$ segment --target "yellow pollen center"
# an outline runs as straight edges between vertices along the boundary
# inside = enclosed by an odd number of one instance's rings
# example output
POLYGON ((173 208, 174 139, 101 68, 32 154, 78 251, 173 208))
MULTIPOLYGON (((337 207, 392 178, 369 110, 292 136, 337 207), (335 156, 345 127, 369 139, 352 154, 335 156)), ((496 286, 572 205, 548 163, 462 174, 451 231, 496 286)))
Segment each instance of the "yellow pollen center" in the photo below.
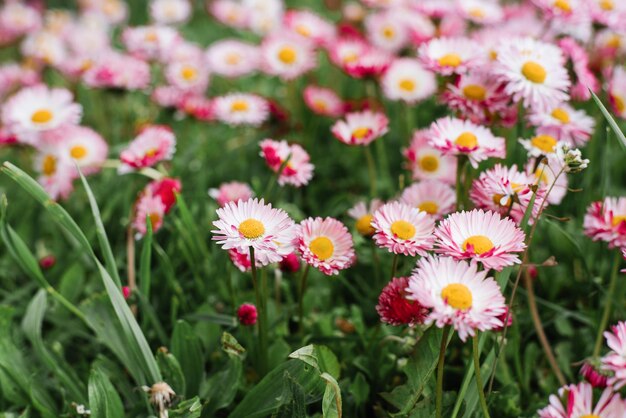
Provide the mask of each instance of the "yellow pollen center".
POLYGON ((359 218, 356 222, 356 229, 361 235, 368 236, 372 235, 376 230, 370 225, 374 215, 368 214, 359 218))
POLYGON ((480 255, 489 251, 495 247, 492 242, 487 236, 481 235, 476 235, 468 237, 463 243, 462 246, 463 251, 468 251, 468 246, 472 246, 475 254, 480 255))
POLYGON ((41 109, 34 112, 31 117, 32 122, 40 124, 46 123, 50 121, 52 119, 53 115, 51 111, 45 109, 41 109))
POLYGON ((498 55, 497 51, 493 50, 490 50, 489 52, 489 56, 490 60, 495 61, 497 59, 498 55))
POLYGON ((463 93, 466 98, 477 101, 481 101, 485 99, 486 95, 486 89, 482 86, 474 84, 469 84, 463 88, 463 93))
POLYGON ((437 214, 438 210, 438 206, 436 202, 432 201, 425 201, 418 205, 418 209, 421 211, 425 212, 432 215, 437 214))
POLYGON ((231 107, 231 111, 236 112, 240 112, 247 111, 248 109, 248 104, 246 101, 240 100, 236 100, 232 102, 231 107))
POLYGON ((619 113, 623 113, 626 109, 626 105, 624 99, 620 96, 612 93, 611 97, 613 101, 614 105, 616 109, 619 113))
POLYGON ((334 246, 331 240, 326 237, 322 236, 314 239, 310 242, 309 247, 310 251, 320 260, 323 261, 328 259, 333 256, 334 250, 334 246))
POLYGON ((88 152, 86 148, 80 145, 75 145, 77 146, 73 146, 70 150, 70 154, 72 158, 76 159, 80 159, 86 156, 88 152))
POLYGON ((616 34, 614 34, 606 41, 606 45, 608 48, 617 49, 621 47, 622 42, 620 36, 616 34))
POLYGON ((309 28, 304 25, 300 24, 295 27, 296 32, 303 36, 308 37, 311 35, 311 32, 309 28))
POLYGON ((550 153, 554 152, 554 149, 558 141, 553 137, 549 135, 539 135, 531 139, 531 144, 535 147, 546 153, 550 153))
POLYGON ((477 7, 470 9, 469 11, 469 15, 475 18, 481 19, 484 18, 485 15, 483 10, 477 7))
POLYGON ((616 216, 613 216, 612 223, 613 226, 619 226, 622 222, 626 222, 626 215, 620 215, 616 216))
POLYGON ((181 76, 182 76, 184 80, 189 81, 195 80, 197 76, 197 72, 195 68, 187 66, 186 66, 182 68, 181 72, 181 76))
POLYGON ((610 11, 614 9, 614 2, 611 0, 600 0, 599 4, 600 8, 606 11, 610 11))
POLYGON ((419 164, 422 170, 423 170, 427 172, 435 172, 438 168, 439 164, 439 160, 436 156, 432 155, 425 155, 420 159, 419 164))
POLYGON ((225 59, 226 63, 230 65, 235 65, 239 63, 240 61, 240 57, 239 55, 235 53, 230 53, 232 54, 228 54, 225 59))
POLYGON ((313 101, 313 106, 316 110, 321 111, 325 111, 329 108, 328 107, 325 101, 320 99, 317 99, 313 101))
POLYGON ((286 64, 292 64, 296 61, 296 57, 297 57, 295 49, 287 46, 285 47, 284 47, 279 51, 278 56, 279 60, 286 64))
POLYGON ((370 129, 365 127, 361 127, 359 128, 358 128, 353 131, 352 136, 358 139, 362 139, 366 137, 369 134, 370 130, 370 129))
POLYGON ((554 2, 554 6, 564 12, 568 13, 572 11, 571 5, 570 4, 568 0, 557 0, 554 2))
POLYGON ((441 57, 438 61, 439 65, 444 66, 453 67, 457 67, 462 64, 462 59, 458 54, 454 53, 450 53, 441 57))
POLYGON ((343 63, 351 63, 357 61, 358 57, 357 53, 351 52, 344 55, 342 59, 343 63))
POLYGON ((153 42, 157 41, 158 38, 155 32, 149 32, 147 33, 146 34, 144 38, 146 42, 153 42))
POLYGON ((446 286, 441 292, 441 296, 448 305, 454 308, 459 310, 463 310, 471 308, 473 300, 471 292, 468 287, 462 284, 458 283, 454 283, 446 286))
POLYGON ((472 149, 477 147, 478 143, 477 136, 470 132, 464 132, 459 135, 455 141, 455 144, 461 147, 466 148, 472 149))
POLYGON ((534 83, 541 84, 546 80, 547 73, 544 67, 540 64, 536 62, 532 61, 526 61, 522 67, 521 71, 525 78, 534 83))
POLYGON ((414 81, 409 79, 405 79, 401 81, 400 81, 399 85, 400 89, 401 89, 408 92, 412 92, 414 91, 416 86, 414 81))
POLYGON ((415 235, 415 229, 414 225, 406 221, 402 220, 399 220, 392 223, 391 228, 391 232, 397 237, 403 240, 407 240, 411 238, 415 235))
POLYGON ((556 119, 560 121, 561 123, 566 124, 570 122, 570 118, 569 114, 565 109, 561 108, 556 108, 551 112, 551 116, 556 119))
POLYGON ((262 222, 256 219, 249 218, 240 223, 238 230, 245 238, 250 239, 256 239, 262 236, 265 232, 265 228, 262 222))
POLYGON ((394 37, 395 33, 394 29, 391 27, 388 26, 383 29, 383 36, 388 39, 390 39, 394 37))
POLYGON ((145 156, 149 157, 153 157, 157 154, 158 150, 158 148, 150 148, 145 152, 145 156))
POLYGON ((581 418, 602 418, 598 415, 594 414, 587 414, 580 417, 581 418))
POLYGON ((43 159, 42 164, 42 171, 44 175, 49 176, 55 173, 56 171, 56 159, 54 156, 50 155, 46 155, 43 159))

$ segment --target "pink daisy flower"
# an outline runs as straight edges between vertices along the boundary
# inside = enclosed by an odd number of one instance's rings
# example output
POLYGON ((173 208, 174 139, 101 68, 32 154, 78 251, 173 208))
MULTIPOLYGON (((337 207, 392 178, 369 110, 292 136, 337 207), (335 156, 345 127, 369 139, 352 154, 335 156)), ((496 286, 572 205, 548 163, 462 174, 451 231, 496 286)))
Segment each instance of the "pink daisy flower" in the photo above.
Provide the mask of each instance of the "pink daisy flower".
POLYGON ((288 184, 298 187, 308 184, 313 176, 314 165, 310 163, 310 158, 307 152, 298 144, 288 144, 286 140, 278 141, 266 139, 260 143, 261 153, 270 169, 276 173, 278 173, 282 166, 287 162, 280 173, 277 183, 281 186, 288 184))
POLYGON ((264 40, 261 46, 261 52, 262 66, 265 72, 271 75, 279 76, 282 80, 290 80, 298 77, 314 68, 316 64, 316 59, 313 48, 309 43, 293 35, 284 33, 269 36, 264 40))
POLYGON ((411 327, 423 323, 429 310, 416 301, 407 299, 407 288, 409 284, 409 277, 400 277, 398 278, 393 278, 383 289, 379 296, 376 308, 382 322, 395 326, 402 325, 408 325, 411 327))
POLYGON ((487 331, 503 326, 501 315, 506 312, 505 300, 498 285, 493 278, 487 277, 488 271, 478 271, 478 264, 464 261, 457 261, 448 257, 437 257, 429 256, 419 260, 416 268, 411 275, 407 289, 408 298, 416 301, 423 306, 430 309, 425 321, 426 325, 434 323, 439 328, 450 325, 457 331, 461 340, 465 341, 468 336, 474 336, 477 330, 487 331))
POLYGON ((357 78, 375 78, 381 76, 389 66, 393 60, 393 56, 388 52, 369 46, 368 46, 363 53, 355 58, 344 63, 342 68, 349 76, 357 78))
POLYGON ((206 60, 211 71, 216 74, 230 78, 234 78, 250 74, 258 70, 260 63, 260 52, 257 46, 234 39, 223 39, 212 44, 206 51, 206 60))
MULTIPOLYGON (((521 222, 534 194, 531 188, 535 183, 536 179, 523 172, 518 171, 516 164, 509 168, 496 163, 494 167, 481 173, 479 178, 474 180, 470 193, 470 198, 477 208, 497 212, 504 216, 509 216, 517 223, 521 222)), ((541 205, 545 198, 546 191, 545 187, 539 187, 536 192, 535 200, 531 210, 530 222, 537 218, 541 205)))
POLYGON ((230 202, 236 202, 240 200, 246 201, 254 197, 254 193, 250 186, 246 183, 234 181, 233 182, 223 183, 217 189, 213 188, 209 189, 208 193, 210 197, 216 200, 219 206, 223 207, 230 202))
POLYGON ((143 60, 148 60, 167 61, 168 56, 175 50, 178 44, 184 42, 179 33, 173 27, 154 25, 152 26, 126 27, 122 33, 122 41, 128 52, 132 55, 143 60))
POLYGON ((360 145, 364 146, 368 145, 376 139, 387 133, 389 121, 387 117, 382 113, 369 110, 358 112, 352 112, 345 115, 345 120, 339 120, 332 126, 331 131, 335 137, 345 144, 352 145, 360 145))
POLYGON ((504 12, 502 6, 497 2, 489 0, 457 0, 456 4, 457 4, 463 17, 472 22, 477 24, 490 25, 501 22, 504 17, 504 12))
POLYGON ((594 361, 593 359, 584 362, 579 372, 580 375, 595 388, 603 389, 607 387, 608 376, 606 371, 600 369, 599 361, 594 361))
POLYGON ((262 124, 269 117, 269 103, 263 98, 254 94, 238 93, 231 93, 224 96, 219 96, 214 99, 214 109, 216 118, 222 122, 235 126, 245 124, 255 126, 262 124))
POLYGON ((27 35, 20 45, 20 51, 22 55, 40 65, 48 65, 56 67, 60 66, 68 57, 68 48, 61 36, 46 30, 41 30, 27 35))
POLYGON ((546 134, 572 147, 579 147, 585 145, 590 138, 594 131, 595 125, 594 119, 587 115, 585 111, 575 109, 568 104, 562 104, 556 107, 543 110, 535 110, 528 115, 528 119, 531 124, 536 127, 538 134, 546 134))
POLYGON ((258 314, 256 306, 252 304, 244 303, 238 308, 237 312, 237 316, 240 324, 246 326, 250 326, 256 324, 257 320, 258 314))
POLYGON ((447 76, 453 74, 461 74, 465 73, 475 65, 478 58, 479 45, 467 38, 436 38, 419 47, 418 52, 418 56, 425 68, 439 74, 447 76))
POLYGON ((576 385, 573 384, 559 388, 558 395, 551 395, 549 398, 549 405, 537 412, 540 418, 568 418, 579 417, 618 418, 623 417, 626 413, 625 405, 618 394, 613 393, 611 389, 607 389, 603 391, 599 398, 595 399, 594 394, 593 386, 586 382, 582 382, 576 385))
POLYGON ((160 125, 153 125, 145 128, 140 133, 120 154, 120 159, 123 165, 119 168, 120 173, 125 173, 139 169, 153 166, 159 162, 167 160, 171 160, 174 154, 176 145, 176 138, 172 130, 168 126, 160 125))
MULTIPOLYGON (((228 250, 228 255, 231 261, 235 266, 239 270, 243 273, 251 270, 251 265, 250 258, 249 256, 249 252, 242 253, 238 249, 232 249, 228 250)), ((257 268, 262 266, 257 264, 257 268)))
POLYGON ((189 0, 152 0, 149 6, 150 17, 155 23, 165 25, 178 24, 186 22, 192 14, 192 7, 189 0))
POLYGON ((584 218, 583 226, 585 234, 590 237, 594 241, 603 241, 608 243, 609 248, 620 247, 626 247, 626 197, 606 197, 603 201, 599 201, 591 203, 584 218))
POLYGON ((323 218, 318 217, 316 218, 307 218, 300 223, 294 243, 304 261, 308 264, 318 269, 326 275, 336 275, 341 270, 348 268, 354 263, 356 256, 353 247, 352 237, 346 227, 339 221, 331 217, 323 218))
POLYGON ((391 100, 400 100, 412 104, 427 99, 435 94, 437 90, 437 85, 435 76, 432 72, 424 70, 418 61, 410 58, 400 58, 395 60, 386 71, 381 79, 381 83, 385 96, 391 100))
POLYGON ((573 69, 574 81, 570 91, 571 96, 575 100, 585 101, 590 99, 591 95, 589 89, 595 93, 599 92, 600 83, 589 67, 589 58, 586 51, 572 38, 568 37, 559 40, 558 44, 564 55, 570 60, 573 69))
POLYGON ((135 208, 135 216, 132 223, 134 228, 137 232, 137 240, 147 233, 146 225, 146 219, 149 218, 153 233, 156 233, 162 226, 165 213, 165 206, 160 197, 151 195, 150 193, 142 193, 139 198, 135 208))
POLYGON ((40 76, 38 72, 33 69, 26 68, 12 62, 0 65, 0 99, 4 99, 6 95, 20 88, 35 85, 40 83, 40 76))
POLYGON ((303 98, 306 105, 310 109, 315 113, 320 115, 332 117, 340 117, 344 114, 345 106, 343 101, 334 90, 313 85, 308 85, 303 91, 303 98))
POLYGON ((175 108, 178 104, 188 93, 176 87, 167 85, 169 86, 158 86, 153 89, 151 96, 151 100, 158 105, 165 108, 175 108))
POLYGON ((505 142, 504 138, 494 136, 488 128, 477 125, 471 122, 449 117, 445 117, 433 122, 430 128, 430 144, 447 155, 467 155, 472 166, 476 168, 480 162, 492 157, 497 158, 505 158, 505 142))
POLYGON ((427 251, 431 250, 435 239, 433 235, 434 225, 434 218, 427 213, 416 208, 400 202, 392 202, 384 205, 375 212, 371 224, 376 231, 373 238, 376 244, 382 248, 386 248, 393 253, 414 256, 416 255, 425 256, 427 251))
POLYGON ((114 52, 110 52, 104 54, 85 71, 82 76, 83 81, 88 87, 134 90, 146 89, 149 86, 151 78, 149 65, 145 62, 141 60, 128 55, 121 54, 114 52))
POLYGON ((44 142, 56 145, 59 158, 71 167, 75 178, 78 174, 75 169, 76 163, 85 175, 92 174, 99 171, 107 157, 108 151, 108 145, 99 133, 87 127, 70 125, 57 130, 45 133, 42 138, 44 142))
POLYGON ((570 85, 570 81, 564 65, 565 60, 561 51, 557 46, 528 38, 522 38, 503 42, 497 49, 497 57, 493 70, 498 79, 505 84, 505 92, 512 97, 515 102, 522 102, 525 107, 534 109, 552 107, 569 100, 567 92, 570 85))
POLYGON ((40 174, 37 180, 41 184, 52 200, 65 199, 70 195, 73 190, 73 180, 75 177, 75 168, 70 165, 68 161, 60 157, 57 145, 45 145, 38 148, 37 153, 34 159, 34 168, 40 174))
POLYGON ((28 33, 31 33, 41 28, 42 24, 42 18, 40 13, 36 8, 20 2, 7 1, 0 9, 0 26, 2 34, 9 39, 12 40, 28 33))
POLYGON ((470 212, 463 211, 452 214, 442 221, 435 231, 436 238, 435 249, 438 253, 458 259, 471 259, 482 263, 486 268, 500 271, 504 268, 521 262, 517 254, 523 251, 526 246, 524 242, 525 238, 524 232, 518 228, 512 220, 507 218, 502 219, 499 213, 475 209, 470 212))
POLYGON ((604 332, 607 344, 611 351, 602 358, 602 366, 606 371, 613 372, 613 376, 608 378, 608 385, 616 391, 626 386, 626 322, 622 321, 611 327, 611 332, 604 332))
POLYGON ((608 91, 610 104, 612 109, 619 118, 626 119, 626 70, 619 66, 614 68, 611 78, 610 78, 608 91))
POLYGON ((409 38, 409 32, 408 27, 403 20, 399 18, 403 12, 395 8, 390 8, 385 10, 380 11, 369 14, 365 19, 365 31, 371 44, 375 47, 393 53, 397 52, 408 44, 409 38))
POLYGON ((456 203, 456 197, 454 189, 448 184, 435 180, 425 180, 418 183, 415 183, 403 190, 400 199, 401 202, 416 208, 433 216, 437 219, 439 219, 453 211, 456 203))
POLYGON ((165 206, 165 213, 168 214, 175 204, 177 199, 177 194, 181 193, 182 187, 180 180, 173 178, 165 177, 158 180, 151 181, 145 188, 146 192, 151 194, 151 195, 159 197, 165 206))
POLYGON ((412 171, 412 176, 414 180, 438 180, 450 184, 454 184, 455 182, 457 159, 452 156, 445 155, 440 151, 430 145, 430 131, 427 129, 421 129, 414 132, 411 142, 409 147, 403 150, 403 154, 407 161, 407 168, 412 171))
POLYGON ((239 2, 232 0, 215 0, 209 4, 209 11, 218 21, 225 25, 235 28, 242 29, 246 27, 250 19, 245 5, 239 2))
POLYGON ((183 94, 176 104, 176 109, 201 121, 214 121, 214 102, 210 99, 201 94, 190 93, 192 94, 183 94))
POLYGON ((355 226, 357 232, 363 236, 370 237, 376 232, 372 225, 373 214, 385 203, 379 199, 373 199, 369 204, 363 201, 357 203, 357 204, 347 211, 347 214, 356 221, 355 226))
POLYGON ((350 37, 348 38, 340 38, 335 42, 328 46, 329 54, 331 61, 340 68, 345 69, 345 66, 351 63, 353 64, 371 48, 364 40, 357 38, 350 37))
POLYGON ((7 100, 2 107, 1 122, 21 142, 33 145, 37 144, 43 134, 65 126, 79 124, 82 114, 82 106, 74 102, 72 95, 69 90, 57 88, 51 89, 44 85, 24 88, 7 100))
POLYGON ((177 60, 168 64, 165 69, 165 75, 168 83, 183 91, 203 94, 209 83, 209 72, 208 67, 198 60, 177 60))
POLYGON ((217 209, 219 220, 212 222, 216 229, 212 231, 213 239, 226 250, 235 249, 242 253, 249 252, 250 247, 254 249, 256 261, 264 266, 276 262, 280 262, 284 256, 294 251, 292 243, 295 237, 296 229, 293 221, 282 209, 272 208, 271 204, 265 204, 264 200, 250 199, 246 201, 228 202, 223 208, 217 209))
POLYGON ((291 31, 304 38, 312 41, 317 45, 328 45, 336 38, 336 29, 333 24, 314 13, 308 10, 289 10, 284 15, 283 20, 286 27, 291 31))

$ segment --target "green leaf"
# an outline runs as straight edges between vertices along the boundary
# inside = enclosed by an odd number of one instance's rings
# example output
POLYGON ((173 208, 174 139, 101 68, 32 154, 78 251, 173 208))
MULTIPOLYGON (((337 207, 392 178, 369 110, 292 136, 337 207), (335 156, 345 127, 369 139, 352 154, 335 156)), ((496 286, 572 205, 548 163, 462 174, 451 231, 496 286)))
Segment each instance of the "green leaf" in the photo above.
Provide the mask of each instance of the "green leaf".
POLYGON ((89 405, 92 418, 101 418, 124 417, 124 412, 122 402, 117 392, 110 381, 108 377, 104 372, 97 368, 93 368, 90 374, 88 384, 89 405))
POLYGON ((236 356, 241 358, 246 351, 239 343, 233 335, 225 331, 222 335, 221 340, 222 348, 225 352, 231 356, 236 356))
POLYGON ((170 409, 168 413, 169 418, 199 418, 202 413, 202 405, 198 397, 194 397, 194 398, 181 402, 174 408, 170 409))
POLYGON ((357 405, 362 405, 367 401, 369 394, 370 389, 368 384, 363 374, 358 372, 355 377, 349 388, 349 392, 353 397, 357 405))
POLYGON ((189 397, 196 396, 199 392, 199 387, 204 375, 203 367, 198 366, 204 364, 204 358, 202 350, 202 342, 193 329, 187 322, 181 320, 176 323, 171 339, 171 351, 179 361, 182 370, 185 377, 186 385, 186 390, 185 395, 189 397))
POLYGON ((286 370, 282 378, 283 384, 283 391, 280 397, 283 399, 283 403, 279 409, 272 415, 275 418, 306 418, 305 401, 305 396, 303 387, 291 377, 286 370))
POLYGON ((327 372, 336 379, 338 379, 340 374, 340 368, 339 363, 336 357, 328 347, 320 345, 312 345, 314 344, 300 348, 289 355, 289 358, 298 359, 314 367, 321 373, 327 372))
POLYGON ((624 134, 620 129, 615 120, 599 98, 598 99, 597 95, 590 90, 593 98, 596 104, 600 109, 603 115, 609 124, 611 128, 615 134, 619 139, 618 143, 620 144, 622 149, 626 152, 626 138, 624 134))
POLYGON ((140 280, 139 287, 140 291, 149 302, 150 300, 151 276, 151 255, 153 234, 152 227, 152 223, 149 217, 146 217, 146 233, 143 239, 143 246, 140 261, 140 280))
POLYGON ((342 418, 342 404, 341 391, 337 382, 334 377, 327 373, 322 373, 321 378, 327 382, 322 403, 323 418, 342 418))
POLYGON ((174 355, 168 352, 166 348, 162 348, 157 351, 157 363, 165 381, 170 385, 174 392, 182 394, 185 393, 185 379, 182 370, 178 361, 174 355))

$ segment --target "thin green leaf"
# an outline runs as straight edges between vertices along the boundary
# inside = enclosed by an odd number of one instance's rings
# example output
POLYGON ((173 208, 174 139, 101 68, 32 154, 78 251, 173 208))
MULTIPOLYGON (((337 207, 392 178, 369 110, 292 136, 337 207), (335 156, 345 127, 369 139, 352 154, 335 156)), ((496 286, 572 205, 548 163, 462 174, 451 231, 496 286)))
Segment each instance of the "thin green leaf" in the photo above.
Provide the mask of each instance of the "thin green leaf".
POLYGON ((618 142, 623 150, 626 151, 626 138, 624 134, 620 129, 615 120, 599 98, 598 99, 597 95, 590 90, 595 103, 600 109, 603 115, 609 124, 611 128, 619 140, 618 142))
POLYGON ((124 412, 122 402, 117 392, 106 374, 98 368, 91 369, 88 385, 89 403, 92 418, 101 418, 124 417, 124 412))
POLYGON ((152 223, 149 217, 146 217, 146 233, 143 239, 143 246, 140 261, 140 277, 139 290, 149 302, 150 299, 151 277, 151 264, 152 242, 153 236, 152 223))
POLYGON ((197 366, 204 363, 204 358, 201 341, 191 326, 186 321, 178 321, 175 325, 171 339, 171 350, 175 357, 179 360, 186 382, 186 396, 190 397, 198 394, 200 385, 204 375, 203 368, 197 366))

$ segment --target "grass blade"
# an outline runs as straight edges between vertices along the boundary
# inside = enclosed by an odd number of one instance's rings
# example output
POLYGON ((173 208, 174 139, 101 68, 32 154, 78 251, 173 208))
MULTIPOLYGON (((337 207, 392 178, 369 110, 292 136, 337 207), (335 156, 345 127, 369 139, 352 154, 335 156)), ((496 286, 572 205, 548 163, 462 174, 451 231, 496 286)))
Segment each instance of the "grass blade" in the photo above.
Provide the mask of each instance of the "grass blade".
POLYGON ((626 152, 626 138, 624 134, 620 129, 615 120, 599 98, 598 99, 597 95, 590 90, 595 103, 600 109, 603 115, 609 124, 611 128, 618 138, 622 149, 626 152))

